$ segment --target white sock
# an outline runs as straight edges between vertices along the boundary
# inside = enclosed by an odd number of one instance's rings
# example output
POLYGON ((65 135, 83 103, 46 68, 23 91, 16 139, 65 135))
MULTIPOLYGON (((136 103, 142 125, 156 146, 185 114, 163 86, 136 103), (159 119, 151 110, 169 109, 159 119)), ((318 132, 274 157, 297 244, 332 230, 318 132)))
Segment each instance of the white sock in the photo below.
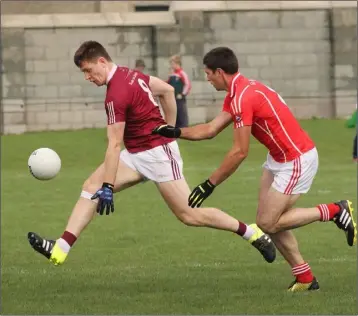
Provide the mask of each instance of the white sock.
POLYGON ((56 242, 60 248, 64 253, 68 254, 71 248, 71 247, 64 239, 60 238, 61 239, 56 240, 56 242))
POLYGON ((245 226, 247 226, 245 234, 242 236, 245 240, 249 240, 256 232, 255 229, 248 225, 245 226))

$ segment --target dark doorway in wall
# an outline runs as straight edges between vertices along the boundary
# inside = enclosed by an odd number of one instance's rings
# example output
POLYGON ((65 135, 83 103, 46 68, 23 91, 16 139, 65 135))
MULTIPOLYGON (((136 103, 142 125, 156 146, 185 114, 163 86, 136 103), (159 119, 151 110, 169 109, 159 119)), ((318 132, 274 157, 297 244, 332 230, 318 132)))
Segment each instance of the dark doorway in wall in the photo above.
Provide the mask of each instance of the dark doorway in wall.
POLYGON ((135 11, 138 12, 142 12, 159 11, 169 11, 169 5, 144 5, 146 6, 140 5, 136 5, 135 7, 135 11))

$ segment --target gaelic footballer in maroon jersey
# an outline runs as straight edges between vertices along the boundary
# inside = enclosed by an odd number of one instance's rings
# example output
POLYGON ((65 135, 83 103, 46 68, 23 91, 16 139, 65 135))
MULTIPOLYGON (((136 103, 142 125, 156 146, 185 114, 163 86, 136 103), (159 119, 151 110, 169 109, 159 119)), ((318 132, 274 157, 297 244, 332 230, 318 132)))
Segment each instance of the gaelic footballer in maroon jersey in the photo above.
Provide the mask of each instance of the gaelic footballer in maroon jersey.
MULTIPOLYGON (((270 238, 255 225, 248 225, 216 208, 205 208, 194 212, 187 202, 190 191, 189 187, 183 176, 183 163, 178 145, 176 141, 157 134, 152 134, 152 130, 158 125, 168 124, 175 125, 176 121, 176 106, 174 90, 171 86, 162 80, 153 76, 147 76, 139 72, 124 67, 116 66, 105 49, 99 42, 89 41, 83 43, 76 52, 74 58, 75 65, 84 73, 85 79, 98 86, 107 85, 107 93, 105 101, 105 108, 107 116, 107 133, 108 143, 104 161, 88 178, 83 185, 81 195, 72 212, 65 230, 61 237, 57 240, 45 239, 32 232, 28 233, 28 239, 33 249, 43 255, 55 265, 63 264, 77 239, 94 217, 95 212, 108 215, 114 211, 114 193, 124 190, 144 181, 150 180, 154 182, 160 194, 170 209, 180 221, 189 226, 213 228, 236 233, 257 249, 267 262, 274 262, 276 255, 275 248, 270 238), (165 116, 166 122, 162 117, 154 97, 159 98, 165 116), (124 143, 126 149, 121 148, 124 143)), ((139 202, 145 204, 145 193, 139 202)), ((139 227, 144 223, 138 223, 139 227)))
POLYGON ((109 76, 107 86, 107 90, 105 102, 105 106, 108 120, 108 125, 114 124, 118 122, 125 122, 126 126, 123 139, 126 149, 131 153, 141 152, 173 141, 160 135, 154 135, 150 132, 159 124, 166 124, 160 112, 159 106, 155 100, 149 87, 149 76, 125 67, 114 66, 109 76))
POLYGON ((234 130, 234 138, 232 147, 223 160, 219 168, 215 170, 207 180, 197 186, 190 195, 188 202, 192 207, 200 207, 204 200, 209 197, 216 187, 233 174, 248 155, 249 151, 251 134, 269 150, 264 165, 260 185, 256 222, 263 231, 270 234, 280 252, 291 266, 292 272, 296 279, 289 287, 289 291, 296 291, 317 290, 319 286, 317 281, 314 277, 309 266, 303 259, 298 249, 297 242, 290 229, 300 227, 316 221, 334 221, 338 228, 344 231, 348 245, 352 246, 356 243, 357 235, 356 225, 354 221, 352 203, 348 200, 325 204, 310 208, 292 208, 300 196, 309 191, 318 169, 318 154, 313 141, 296 120, 283 99, 276 91, 255 80, 251 80, 240 74, 238 61, 233 51, 226 47, 219 47, 212 50, 205 55, 203 62, 207 79, 218 91, 227 91, 223 106, 223 110, 210 122, 186 128, 177 128, 166 125, 156 127, 153 132, 172 138, 181 138, 191 140, 199 140, 213 138, 233 122, 234 130))

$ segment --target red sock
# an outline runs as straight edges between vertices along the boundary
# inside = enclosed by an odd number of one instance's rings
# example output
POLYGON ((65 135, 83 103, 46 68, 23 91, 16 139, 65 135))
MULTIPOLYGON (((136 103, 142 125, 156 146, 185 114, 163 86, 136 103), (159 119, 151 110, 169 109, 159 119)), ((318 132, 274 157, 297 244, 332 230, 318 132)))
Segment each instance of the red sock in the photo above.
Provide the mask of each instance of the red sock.
POLYGON ((247 229, 247 225, 245 223, 238 221, 239 223, 239 227, 236 233, 237 234, 241 236, 244 236, 245 232, 246 234, 247 229))
POLYGON ((68 243, 71 248, 77 239, 77 237, 71 233, 67 231, 65 231, 61 237, 64 240, 68 243))
POLYGON ((297 265, 291 269, 293 274, 296 278, 299 283, 309 283, 313 281, 314 277, 308 264, 309 263, 302 263, 304 264, 297 265))
POLYGON ((332 220, 335 215, 340 211, 340 207, 337 205, 333 203, 329 204, 321 204, 317 206, 320 212, 320 221, 328 221, 332 220))

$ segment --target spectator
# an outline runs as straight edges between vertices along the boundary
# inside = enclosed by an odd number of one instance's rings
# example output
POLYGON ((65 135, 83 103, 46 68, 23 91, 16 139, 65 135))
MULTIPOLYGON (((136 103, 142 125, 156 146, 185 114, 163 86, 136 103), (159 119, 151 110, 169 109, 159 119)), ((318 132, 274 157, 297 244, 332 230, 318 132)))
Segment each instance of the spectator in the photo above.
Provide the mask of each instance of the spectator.
POLYGON ((188 115, 186 102, 186 98, 191 88, 191 84, 189 79, 187 75, 181 67, 181 59, 179 55, 175 55, 170 58, 170 65, 172 73, 169 76, 168 83, 175 88, 175 92, 177 107, 177 114, 176 127, 188 127, 188 115))
MULTIPOLYGON (((351 128, 356 128, 357 122, 357 109, 346 122, 346 127, 351 128)), ((357 143, 357 131, 353 142, 353 154, 352 152, 353 160, 356 162, 358 162, 357 143)))
POLYGON ((135 62, 135 70, 140 71, 138 72, 142 72, 144 71, 146 66, 143 60, 141 59, 137 59, 135 62))

